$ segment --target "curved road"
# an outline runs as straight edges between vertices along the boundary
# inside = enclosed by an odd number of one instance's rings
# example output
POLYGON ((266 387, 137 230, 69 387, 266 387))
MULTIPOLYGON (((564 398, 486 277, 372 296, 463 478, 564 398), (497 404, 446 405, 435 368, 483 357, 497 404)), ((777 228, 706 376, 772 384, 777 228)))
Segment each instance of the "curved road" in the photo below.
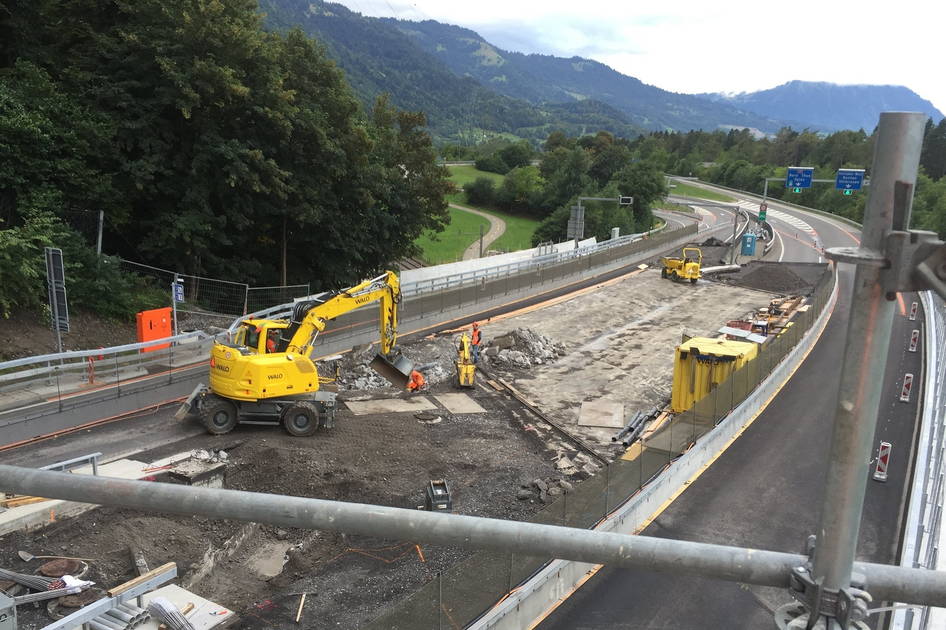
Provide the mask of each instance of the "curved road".
MULTIPOLYGON (((853 268, 844 264, 839 272, 841 293, 823 336, 796 373, 749 428, 701 475, 640 534, 651 536, 796 552, 802 551, 806 537, 817 530, 823 485, 843 351, 853 268)), ((774 628, 772 611, 791 599, 785 590, 651 572, 603 567, 537 626, 543 630, 607 628, 659 629, 716 628, 774 628)), ((876 438, 894 444, 888 483, 869 481, 858 549, 858 560, 894 563, 899 542, 903 498, 907 490, 917 412, 915 396, 909 405, 899 402, 899 383, 905 370, 920 375, 920 353, 903 352, 914 323, 907 320, 904 311, 898 311, 887 369, 876 438)), ((783 260, 818 261, 822 242, 828 246, 855 245, 858 234, 846 226, 771 203, 781 217, 776 255, 783 260), (813 231, 796 230, 795 221, 805 221, 813 231)))
MULTIPOLYGON (((506 229, 506 223, 503 219, 491 214, 472 208, 450 203, 449 207, 471 213, 487 219, 490 223, 490 227, 487 233, 483 237, 483 252, 485 253, 491 244, 501 237, 506 229)), ((467 248, 464 253, 462 259, 467 260, 475 259, 480 257, 480 247, 479 238, 474 243, 467 248)))

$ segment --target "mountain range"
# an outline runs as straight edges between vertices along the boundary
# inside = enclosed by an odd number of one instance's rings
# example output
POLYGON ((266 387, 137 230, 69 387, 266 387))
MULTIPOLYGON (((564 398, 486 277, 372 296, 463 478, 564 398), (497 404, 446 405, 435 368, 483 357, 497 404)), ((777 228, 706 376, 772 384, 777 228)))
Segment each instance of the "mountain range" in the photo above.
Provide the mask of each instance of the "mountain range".
POLYGON ((339 4, 317 0, 259 0, 268 28, 283 29, 297 26, 320 41, 345 74, 356 93, 368 105, 381 93, 387 93, 392 103, 400 108, 425 111, 432 132, 439 139, 477 141, 494 134, 508 134, 541 141, 555 128, 572 135, 603 130, 629 138, 648 131, 747 128, 770 134, 785 126, 823 131, 842 129, 873 129, 880 111, 893 109, 927 112, 937 123, 943 116, 934 106, 903 86, 844 86, 796 81, 768 90, 738 95, 673 93, 644 83, 593 60, 511 52, 495 47, 472 30, 429 20, 420 22, 363 16, 339 4))

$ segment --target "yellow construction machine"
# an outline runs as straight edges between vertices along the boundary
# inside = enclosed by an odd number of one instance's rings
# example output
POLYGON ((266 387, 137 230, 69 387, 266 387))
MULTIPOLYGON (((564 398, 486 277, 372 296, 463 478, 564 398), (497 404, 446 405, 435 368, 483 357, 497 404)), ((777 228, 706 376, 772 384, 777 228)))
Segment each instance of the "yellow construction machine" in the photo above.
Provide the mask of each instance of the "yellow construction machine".
POLYGON ((702 253, 700 249, 696 247, 684 247, 682 253, 682 258, 674 257, 661 257, 661 263, 662 267, 661 272, 661 277, 677 281, 682 281, 689 280, 692 284, 696 283, 698 279, 702 277, 701 271, 702 253))
POLYGON ((287 432, 295 436, 311 435, 320 427, 331 428, 334 424, 336 390, 326 386, 334 380, 320 376, 310 356, 319 333, 325 329, 328 321, 375 301, 380 301, 380 352, 371 363, 371 367, 397 386, 405 387, 413 367, 411 362, 394 351, 397 335, 398 306, 400 301, 399 278, 391 271, 345 290, 320 294, 313 299, 295 302, 289 319, 248 319, 243 321, 229 342, 216 342, 211 352, 209 387, 199 384, 176 415, 180 418, 196 410, 208 432, 215 434, 228 433, 239 423, 273 425, 282 424, 287 432))
POLYGON ((456 362, 456 366, 458 382, 458 386, 463 387, 473 387, 475 378, 475 365, 472 360, 471 340, 467 333, 463 333, 460 339, 458 347, 458 356, 456 362))

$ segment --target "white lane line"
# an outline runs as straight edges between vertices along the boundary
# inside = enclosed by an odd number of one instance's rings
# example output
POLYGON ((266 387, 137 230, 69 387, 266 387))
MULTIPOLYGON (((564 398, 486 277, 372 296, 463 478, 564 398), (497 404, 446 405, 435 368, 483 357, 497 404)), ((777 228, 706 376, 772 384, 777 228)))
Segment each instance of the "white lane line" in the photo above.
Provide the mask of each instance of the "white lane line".
POLYGON ((782 238, 781 233, 776 230, 775 233, 779 241, 780 253, 778 260, 779 264, 782 262, 785 254, 784 242, 782 238))

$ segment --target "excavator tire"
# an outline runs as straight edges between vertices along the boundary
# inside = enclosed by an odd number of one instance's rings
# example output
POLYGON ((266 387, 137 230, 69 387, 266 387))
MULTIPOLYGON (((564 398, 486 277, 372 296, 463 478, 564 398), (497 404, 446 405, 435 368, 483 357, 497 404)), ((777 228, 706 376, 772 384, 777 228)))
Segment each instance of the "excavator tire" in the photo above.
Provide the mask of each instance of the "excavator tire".
POLYGON ((661 278, 662 278, 666 279, 668 276, 668 271, 666 268, 662 268, 661 271, 661 278))
POLYGON ((670 279, 675 282, 679 281, 679 277, 676 271, 671 271, 670 274, 670 279))
POLYGON ((238 415, 236 405, 231 401, 215 396, 214 396, 201 408, 201 420, 207 431, 212 434, 219 435, 228 433, 236 427, 238 420, 238 415))
POLYGON ((318 409, 311 402, 299 402, 288 406, 282 413, 282 421, 285 431, 294 437, 304 437, 309 436, 315 433, 319 426, 319 416, 318 409))
POLYGON ((698 279, 694 277, 695 278, 691 278, 690 281, 691 284, 696 284, 698 279))

